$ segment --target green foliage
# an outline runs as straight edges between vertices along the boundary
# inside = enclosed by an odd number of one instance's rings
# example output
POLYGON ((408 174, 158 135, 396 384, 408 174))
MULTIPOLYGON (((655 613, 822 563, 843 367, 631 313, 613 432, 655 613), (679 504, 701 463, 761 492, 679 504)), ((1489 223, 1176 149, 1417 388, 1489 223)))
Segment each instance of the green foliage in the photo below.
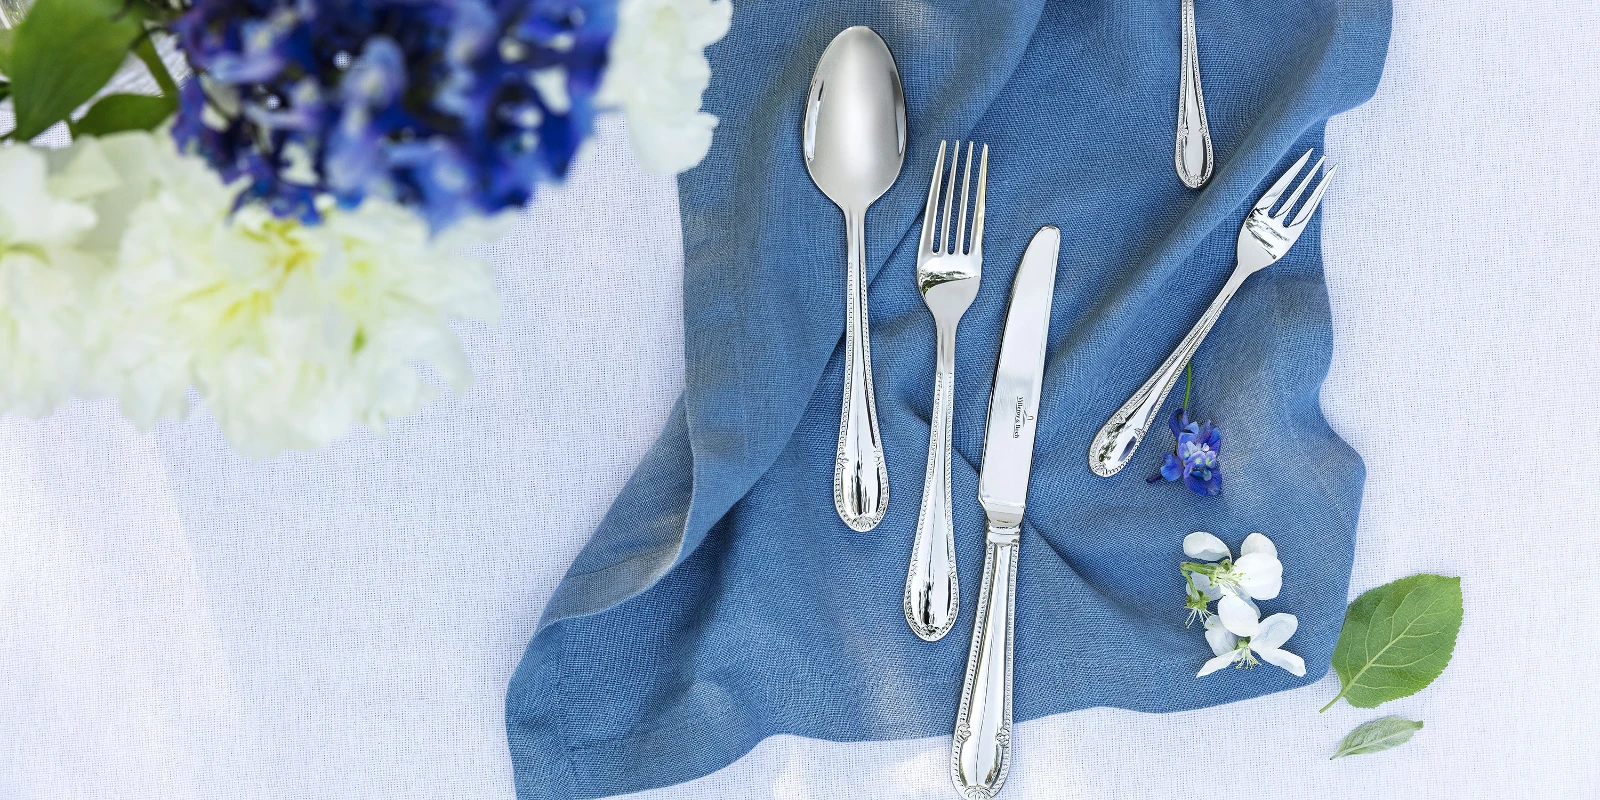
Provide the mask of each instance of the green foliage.
POLYGON ((10 62, 15 34, 15 29, 0 29, 0 74, 11 76, 10 62))
POLYGON ((15 31, 7 70, 16 114, 16 128, 8 135, 17 139, 28 140, 66 117, 100 90, 115 73, 142 30, 138 17, 124 12, 124 0, 37 0, 15 31))
POLYGON ((1393 748, 1410 740, 1416 731, 1425 727, 1422 721, 1413 721, 1395 716, 1388 716, 1364 723, 1353 730, 1344 738, 1335 754, 1329 760, 1352 755, 1370 754, 1393 748))
POLYGON ((81 119, 73 123, 69 123, 74 136, 83 135, 99 136, 126 130, 152 130, 175 112, 177 103, 170 97, 127 94, 110 94, 99 99, 81 119))
POLYGON ((1436 680, 1450 661, 1463 617, 1463 608, 1460 578, 1423 574, 1404 578, 1366 592, 1350 605, 1331 662, 1341 681, 1341 692, 1321 710, 1325 711, 1342 697, 1357 708, 1373 708, 1384 702, 1412 695, 1436 680))

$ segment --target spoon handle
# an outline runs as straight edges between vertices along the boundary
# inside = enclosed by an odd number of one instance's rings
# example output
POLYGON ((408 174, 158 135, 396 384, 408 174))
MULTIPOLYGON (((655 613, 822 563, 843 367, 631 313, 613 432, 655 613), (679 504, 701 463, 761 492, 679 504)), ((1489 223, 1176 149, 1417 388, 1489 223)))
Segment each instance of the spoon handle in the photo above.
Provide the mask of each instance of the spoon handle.
POLYGON ((903 599, 906 620, 914 634, 925 641, 936 641, 952 630, 959 607, 959 591, 955 558, 951 500, 950 467, 954 381, 954 358, 956 325, 939 322, 937 328, 936 372, 928 457, 920 509, 903 599))
POLYGON ((844 392, 842 413, 833 484, 834 502, 840 518, 855 531, 867 531, 877 527, 886 512, 889 492, 887 471, 879 432, 872 382, 865 268, 864 211, 850 210, 846 212, 847 246, 847 291, 844 392))
POLYGON ((1175 161, 1175 165, 1181 181, 1190 189, 1199 189, 1210 179, 1213 168, 1213 153, 1201 82, 1195 21, 1194 0, 1182 0, 1181 8, 1182 22, 1181 69, 1175 161))
POLYGON ((952 748, 952 779, 962 796, 968 800, 991 800, 999 793, 1007 777, 1012 751, 1012 676, 1015 597, 1020 525, 988 520, 985 562, 952 748))

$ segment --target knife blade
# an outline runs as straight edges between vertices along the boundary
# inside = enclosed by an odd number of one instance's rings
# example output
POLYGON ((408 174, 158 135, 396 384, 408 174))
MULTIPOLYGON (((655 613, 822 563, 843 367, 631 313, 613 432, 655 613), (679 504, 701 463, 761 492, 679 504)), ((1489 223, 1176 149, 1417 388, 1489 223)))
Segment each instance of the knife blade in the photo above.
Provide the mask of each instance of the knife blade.
POLYGON ((953 782, 966 800, 992 800, 1003 786, 1011 761, 1013 633, 1017 555, 1031 467, 1060 240, 1059 229, 1048 225, 1034 234, 1015 276, 989 406, 978 493, 987 521, 984 570, 952 747, 951 766, 953 782))

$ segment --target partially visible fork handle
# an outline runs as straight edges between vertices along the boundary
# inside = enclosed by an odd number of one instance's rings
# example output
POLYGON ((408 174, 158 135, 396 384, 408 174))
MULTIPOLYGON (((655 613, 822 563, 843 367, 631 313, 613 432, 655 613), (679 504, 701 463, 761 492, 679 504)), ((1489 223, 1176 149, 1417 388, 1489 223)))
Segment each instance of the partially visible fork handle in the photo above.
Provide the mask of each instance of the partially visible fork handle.
POLYGON ((1089 453, 1089 466, 1096 475, 1103 477, 1115 475, 1127 464, 1155 421, 1156 416, 1187 365, 1232 298, 1251 271, 1236 267, 1230 278, 1199 320, 1157 370, 1108 420, 1093 439, 1089 453))
POLYGON ((991 800, 1000 792, 1009 770, 1012 747, 1012 671, 1016 580, 1020 538, 1020 523, 996 522, 992 517, 988 522, 984 571, 952 748, 952 779, 966 800, 991 800))
POLYGON ((925 481, 903 601, 907 621, 914 634, 926 641, 936 641, 952 630, 959 608, 959 588, 954 558, 954 541, 951 502, 950 469, 954 380, 954 360, 956 325, 937 322, 937 347, 935 385, 925 481))
POLYGON ((843 521, 855 531, 868 531, 877 526, 887 510, 888 478, 875 407, 870 354, 864 246, 864 210, 846 210, 847 251, 846 355, 843 405, 833 485, 836 510, 843 521))

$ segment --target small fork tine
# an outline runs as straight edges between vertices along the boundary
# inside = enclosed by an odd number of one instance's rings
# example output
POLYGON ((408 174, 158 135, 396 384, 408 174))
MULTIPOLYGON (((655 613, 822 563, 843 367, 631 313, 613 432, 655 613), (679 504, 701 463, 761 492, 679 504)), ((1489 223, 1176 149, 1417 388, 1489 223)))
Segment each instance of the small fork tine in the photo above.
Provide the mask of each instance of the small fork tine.
POLYGON ((1306 224, 1319 205, 1332 178, 1337 171, 1337 166, 1332 166, 1325 171, 1321 179, 1302 209, 1288 225, 1292 228, 1299 228, 1306 224))
POLYGON ((1319 158, 1309 169, 1305 171, 1302 179, 1288 198, 1282 205, 1280 211, 1273 217, 1281 222, 1286 219, 1294 208, 1306 189, 1317 176, 1319 170, 1324 162, 1325 158, 1319 158))
MULTIPOLYGON (((951 222, 952 202, 955 184, 954 177, 960 154, 959 141, 955 139, 948 173, 949 178, 944 187, 944 203, 943 218, 941 224, 937 252, 945 254, 951 253, 951 237, 952 229, 951 222)), ((941 160, 941 171, 945 167, 941 160)))
POLYGON ((1309 150, 1293 165, 1280 178, 1260 199, 1254 207, 1255 211, 1269 212, 1276 202, 1311 157, 1313 150, 1309 150))
POLYGON ((919 253, 926 254, 933 252, 933 238, 935 229, 937 210, 937 201, 941 185, 946 141, 941 141, 924 214, 924 220, 919 245, 919 253))
POLYGON ((981 156, 972 232, 971 253, 981 253, 983 237, 983 231, 985 215, 987 159, 989 147, 985 144, 981 156))
POLYGON ((961 204, 956 233, 956 241, 953 254, 964 254, 967 248, 968 238, 966 227, 967 223, 967 210, 970 197, 971 179, 971 163, 974 144, 969 140, 965 163, 961 204))

